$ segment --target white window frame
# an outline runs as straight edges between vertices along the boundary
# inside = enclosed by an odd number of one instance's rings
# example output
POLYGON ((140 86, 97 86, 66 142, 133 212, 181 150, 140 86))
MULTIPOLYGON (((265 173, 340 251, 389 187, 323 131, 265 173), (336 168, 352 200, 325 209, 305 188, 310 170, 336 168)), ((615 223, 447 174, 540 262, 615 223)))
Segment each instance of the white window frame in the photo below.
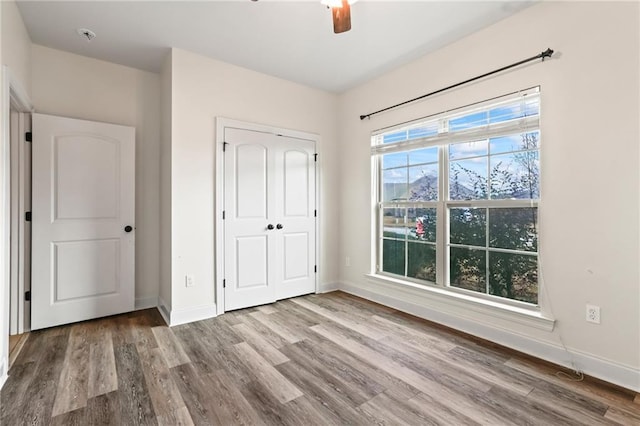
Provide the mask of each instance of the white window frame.
MULTIPOLYGON (((540 273, 538 273, 538 300, 535 304, 493 295, 455 287, 449 284, 450 265, 449 216, 449 209, 459 207, 486 208, 514 208, 531 207, 539 209, 540 199, 497 199, 475 200, 449 200, 449 166, 448 145, 461 142, 485 140, 498 136, 535 131, 540 132, 540 108, 537 115, 487 126, 483 130, 474 129, 457 131, 449 133, 447 125, 453 119, 471 114, 475 111, 482 111, 532 95, 539 99, 540 87, 535 87, 443 113, 377 131, 372 134, 372 193, 375 198, 373 217, 374 227, 373 231, 372 276, 424 288, 438 289, 471 298, 536 312, 540 312, 540 273), (436 223, 436 278, 435 282, 390 273, 382 270, 382 248, 384 221, 383 208, 405 208, 405 224, 408 220, 407 213, 409 208, 435 208, 438 219, 436 223), (382 202, 383 172, 382 155, 394 152, 407 152, 414 149, 426 148, 438 146, 438 192, 439 196, 437 201, 410 201, 382 202), (385 134, 427 123, 438 121, 438 135, 387 144, 381 144, 380 138, 385 134), (477 137, 477 133, 484 133, 482 138, 477 137)), ((536 252, 495 248, 489 246, 489 217, 487 213, 485 252, 500 252, 536 256, 539 269, 540 246, 539 242, 536 252)), ((405 236, 405 274, 407 270, 408 256, 406 245, 409 241, 405 236)), ((453 247, 466 247, 477 249, 481 246, 454 244, 453 247)), ((490 169, 490 150, 485 154, 477 157, 486 157, 490 169)), ((540 151, 540 144, 536 149, 517 151, 521 152, 540 151)), ((487 267, 485 273, 489 274, 489 256, 486 256, 487 267)))

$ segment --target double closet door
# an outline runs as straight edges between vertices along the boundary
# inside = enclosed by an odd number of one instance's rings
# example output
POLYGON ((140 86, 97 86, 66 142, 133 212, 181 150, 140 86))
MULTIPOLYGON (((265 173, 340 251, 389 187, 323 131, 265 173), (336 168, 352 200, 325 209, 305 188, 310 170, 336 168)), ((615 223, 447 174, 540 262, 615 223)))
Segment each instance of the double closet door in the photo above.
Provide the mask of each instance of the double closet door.
POLYGON ((224 173, 225 180, 224 211, 224 310, 231 310, 259 305, 314 292, 316 287, 316 221, 315 142, 307 140, 236 128, 225 128, 224 173))

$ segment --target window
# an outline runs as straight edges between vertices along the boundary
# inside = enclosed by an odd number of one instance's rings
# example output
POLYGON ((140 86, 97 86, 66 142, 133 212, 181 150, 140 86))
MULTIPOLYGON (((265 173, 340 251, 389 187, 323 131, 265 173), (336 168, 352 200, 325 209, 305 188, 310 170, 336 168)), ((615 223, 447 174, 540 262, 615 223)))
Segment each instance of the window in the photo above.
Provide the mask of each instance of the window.
POLYGON ((429 118, 372 136, 372 154, 376 169, 377 219, 376 273, 391 276, 422 285, 438 285, 453 291, 465 292, 481 297, 498 298, 507 303, 538 305, 538 237, 537 233, 540 165, 539 90, 535 88, 429 118))

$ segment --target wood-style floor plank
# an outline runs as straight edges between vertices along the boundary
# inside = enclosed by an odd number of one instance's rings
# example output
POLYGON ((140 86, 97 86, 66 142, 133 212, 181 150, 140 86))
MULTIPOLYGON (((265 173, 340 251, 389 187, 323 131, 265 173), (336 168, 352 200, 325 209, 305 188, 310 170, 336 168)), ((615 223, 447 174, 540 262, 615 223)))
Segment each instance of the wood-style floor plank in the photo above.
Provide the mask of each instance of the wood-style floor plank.
POLYGON ((169 368, 188 363, 191 361, 171 330, 164 326, 152 327, 152 331, 164 356, 166 362, 169 368))
POLYGON ((146 310, 30 333, 9 371, 9 377, 0 394, 0 425, 296 425, 542 425, 640 425, 640 398, 636 393, 590 378, 577 382, 556 373, 566 370, 502 347, 356 297, 339 292, 285 300, 269 305, 235 311, 215 318, 168 328, 156 310, 146 310))
POLYGON ((109 330, 95 337, 95 342, 90 344, 89 353, 88 390, 88 397, 91 398, 117 390, 118 385, 113 344, 111 333, 109 330))
POLYGON ((249 345, 245 342, 234 346, 239 357, 249 371, 253 373, 261 384, 272 393, 275 398, 281 403, 286 403, 303 395, 302 392, 289 381, 249 345))

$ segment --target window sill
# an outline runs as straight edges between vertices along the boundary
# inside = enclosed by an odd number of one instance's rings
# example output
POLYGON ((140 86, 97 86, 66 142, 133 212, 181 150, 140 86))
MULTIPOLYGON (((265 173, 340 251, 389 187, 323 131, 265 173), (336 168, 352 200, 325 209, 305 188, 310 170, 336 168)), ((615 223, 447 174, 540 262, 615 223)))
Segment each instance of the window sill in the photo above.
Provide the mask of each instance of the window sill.
POLYGON ((412 303, 419 302, 421 298, 427 303, 430 299, 453 308, 460 308, 487 316, 516 323, 550 332, 554 330, 555 320, 545 316, 538 310, 527 309, 500 303, 450 291, 434 286, 425 286, 386 276, 374 274, 366 274, 367 279, 374 283, 405 294, 411 297, 412 303))

